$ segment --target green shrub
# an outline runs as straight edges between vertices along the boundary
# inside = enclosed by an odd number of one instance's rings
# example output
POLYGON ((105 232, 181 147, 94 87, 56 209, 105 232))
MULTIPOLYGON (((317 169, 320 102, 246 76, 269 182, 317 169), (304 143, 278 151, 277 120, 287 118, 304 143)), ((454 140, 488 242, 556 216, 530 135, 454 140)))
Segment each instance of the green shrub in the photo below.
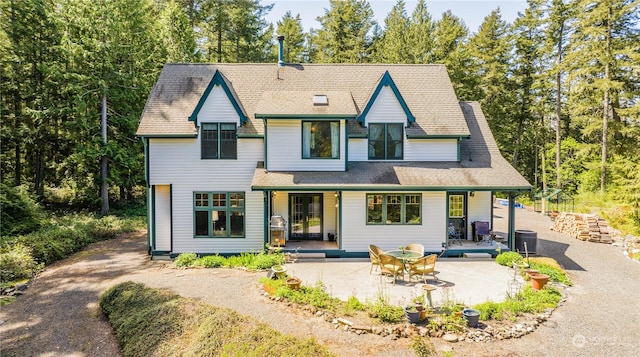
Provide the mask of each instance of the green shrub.
POLYGON ((178 255, 174 261, 175 266, 180 268, 184 268, 193 267, 197 266, 196 262, 198 261, 198 256, 194 253, 182 253, 178 255))
POLYGON ((420 336, 414 336, 410 344, 411 348, 413 348, 416 353, 417 357, 424 357, 437 356, 437 352, 433 344, 429 338, 425 338, 420 336))
POLYGON ((496 256, 496 262, 501 265, 510 267, 513 265, 513 261, 517 263, 523 260, 523 258, 520 254, 516 252, 511 251, 509 252, 505 252, 501 253, 496 256))
POLYGON ((45 224, 45 216, 41 208, 34 198, 29 195, 26 186, 13 186, 3 182, 0 185, 0 235, 5 236, 9 236, 29 233, 35 231, 45 224))
POLYGON ((379 298, 373 303, 367 305, 367 312, 370 317, 378 319, 382 322, 395 323, 402 321, 405 317, 403 308, 399 306, 390 305, 385 299, 379 298))
POLYGON ((284 259, 284 253, 276 253, 270 254, 260 253, 255 255, 252 262, 248 268, 255 270, 261 270, 268 269, 275 265, 279 265, 283 263, 284 259))
POLYGON ((352 310, 361 311, 365 311, 366 309, 366 305, 360 301, 354 296, 349 296, 349 297, 345 305, 344 310, 346 314, 350 314, 352 310))
POLYGON ((327 309, 334 312, 339 304, 339 299, 331 297, 329 294, 324 291, 321 284, 316 284, 316 286, 312 287, 302 285, 299 290, 285 289, 278 289, 275 295, 286 298, 292 302, 303 305, 309 305, 321 309, 327 309))
POLYGON ((39 264, 32 258, 31 249, 21 244, 16 244, 5 250, 0 251, 0 285, 5 286, 7 283, 23 279, 29 279, 43 269, 43 264, 39 264))
POLYGON ((112 326, 124 356, 250 356, 332 356, 325 347, 321 346, 313 339, 302 340, 284 335, 267 325, 241 315, 231 310, 212 306, 193 299, 187 299, 163 290, 146 288, 141 284, 127 282, 112 287, 101 296, 100 305, 112 326))
POLYGON ((206 268, 215 268, 223 266, 226 260, 226 258, 222 256, 216 254, 216 255, 205 256, 198 259, 198 265, 202 266, 206 268))

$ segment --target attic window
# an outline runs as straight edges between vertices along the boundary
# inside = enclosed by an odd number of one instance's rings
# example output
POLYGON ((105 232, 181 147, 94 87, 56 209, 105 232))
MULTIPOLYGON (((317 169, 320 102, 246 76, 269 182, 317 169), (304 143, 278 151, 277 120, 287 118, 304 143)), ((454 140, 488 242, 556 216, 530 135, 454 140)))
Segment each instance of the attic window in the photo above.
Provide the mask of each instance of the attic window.
POLYGON ((313 98, 313 102, 314 106, 317 105, 328 105, 328 99, 326 95, 314 95, 313 98))

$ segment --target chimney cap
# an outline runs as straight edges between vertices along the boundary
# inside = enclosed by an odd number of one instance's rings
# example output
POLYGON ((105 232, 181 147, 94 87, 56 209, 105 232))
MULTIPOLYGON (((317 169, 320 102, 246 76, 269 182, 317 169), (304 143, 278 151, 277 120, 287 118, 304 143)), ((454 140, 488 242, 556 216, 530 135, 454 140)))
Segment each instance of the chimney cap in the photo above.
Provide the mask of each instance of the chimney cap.
POLYGON ((278 34, 277 39, 280 41, 284 40, 285 36, 283 35, 279 35, 278 34))

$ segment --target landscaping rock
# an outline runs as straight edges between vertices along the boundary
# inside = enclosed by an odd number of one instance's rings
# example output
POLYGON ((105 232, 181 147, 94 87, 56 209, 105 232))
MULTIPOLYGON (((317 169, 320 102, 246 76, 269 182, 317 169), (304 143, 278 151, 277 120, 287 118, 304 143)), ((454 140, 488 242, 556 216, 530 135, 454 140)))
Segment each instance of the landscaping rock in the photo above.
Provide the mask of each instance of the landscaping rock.
POLYGON ((447 333, 442 336, 442 339, 447 342, 451 342, 454 343, 458 341, 458 336, 454 334, 447 333))

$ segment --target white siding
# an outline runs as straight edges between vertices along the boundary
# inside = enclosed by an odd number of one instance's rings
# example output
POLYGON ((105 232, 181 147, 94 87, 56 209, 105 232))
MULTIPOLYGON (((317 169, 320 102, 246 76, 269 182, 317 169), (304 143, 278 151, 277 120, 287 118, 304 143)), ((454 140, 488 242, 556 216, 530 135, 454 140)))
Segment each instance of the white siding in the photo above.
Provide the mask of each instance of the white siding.
POLYGON ((385 250, 392 250, 409 243, 419 243, 424 245, 426 251, 439 252, 442 248, 442 244, 446 238, 446 192, 422 192, 422 225, 366 225, 366 192, 343 192, 342 197, 343 206, 342 211, 342 249, 348 252, 367 252, 369 244, 374 244, 385 250))
POLYGON ((392 89, 388 86, 383 86, 383 87, 376 98, 365 119, 366 120, 365 125, 369 123, 403 123, 407 124, 407 116, 392 89))
POLYGON ((349 139, 349 161, 368 161, 368 139, 364 139, 356 138, 358 139, 351 138, 353 139, 349 139))
POLYGON ((240 119, 233 105, 220 84, 213 87, 198 114, 198 126, 203 122, 233 122, 240 126, 240 119))
POLYGON ((458 161, 458 148, 456 139, 405 139, 404 144, 404 161, 458 161))
POLYGON ((159 251, 170 251, 171 247, 171 193, 169 185, 155 185, 155 210, 154 214, 155 222, 155 247, 152 249, 159 251))
POLYGON ((263 161, 263 141, 259 139, 238 139, 238 160, 200 160, 200 142, 198 138, 192 139, 149 139, 149 162, 150 184, 172 184, 173 196, 173 253, 185 252, 208 253, 216 252, 223 253, 232 253, 241 251, 262 250, 264 242, 263 192, 259 191, 251 192, 251 183, 257 161, 263 161), (193 229, 193 191, 229 191, 245 193, 245 238, 194 238, 193 229))
POLYGON ((340 152, 339 159, 302 159, 302 120, 280 120, 268 119, 267 124, 266 136, 267 144, 267 156, 266 163, 268 171, 344 171, 345 167, 345 121, 340 119, 340 152))
POLYGON ((492 202, 492 192, 488 191, 475 191, 473 197, 469 196, 468 198, 468 206, 467 210, 468 218, 468 235, 469 239, 472 239, 472 232, 471 223, 475 221, 481 221, 492 222, 491 218, 492 210, 491 212, 492 202))

